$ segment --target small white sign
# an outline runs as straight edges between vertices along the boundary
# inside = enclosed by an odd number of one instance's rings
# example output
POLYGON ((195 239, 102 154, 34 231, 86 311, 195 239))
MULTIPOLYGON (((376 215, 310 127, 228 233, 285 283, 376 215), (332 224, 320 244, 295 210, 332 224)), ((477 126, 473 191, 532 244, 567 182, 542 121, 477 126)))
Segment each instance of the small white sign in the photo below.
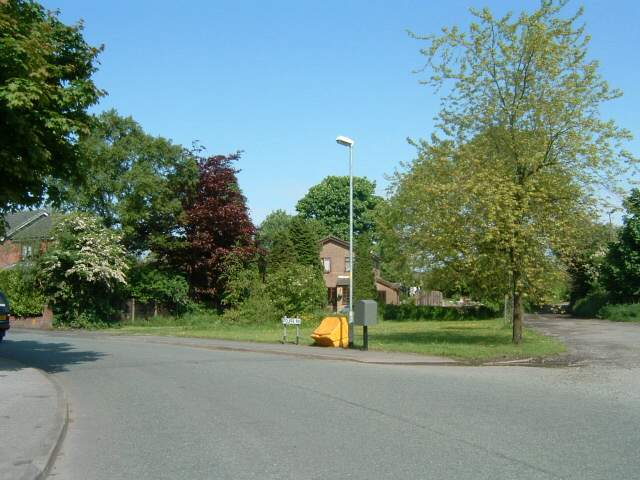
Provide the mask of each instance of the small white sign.
POLYGON ((301 325, 302 321, 300 318, 294 318, 286 317, 282 317, 282 324, 285 325, 301 325))

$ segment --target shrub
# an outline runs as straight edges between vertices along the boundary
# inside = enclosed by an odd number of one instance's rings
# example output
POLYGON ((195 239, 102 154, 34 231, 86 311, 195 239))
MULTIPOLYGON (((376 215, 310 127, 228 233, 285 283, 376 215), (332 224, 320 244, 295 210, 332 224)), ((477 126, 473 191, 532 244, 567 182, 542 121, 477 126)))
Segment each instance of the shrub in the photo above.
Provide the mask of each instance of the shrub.
POLYGON ((172 314, 183 314, 188 310, 191 304, 189 296, 189 286, 186 280, 182 275, 161 270, 153 265, 149 264, 142 264, 134 267, 129 274, 129 291, 131 296, 142 302, 147 303, 153 302, 165 306, 172 314))
POLYGON ((35 275, 32 267, 24 265, 18 265, 11 269, 0 270, 0 291, 4 292, 10 304, 11 314, 20 317, 37 316, 41 315, 46 301, 46 297, 35 281, 35 275))
POLYGON ((601 291, 597 291, 589 294, 583 298, 577 300, 573 306, 572 311, 573 315, 577 317, 588 318, 595 318, 598 314, 601 308, 608 303, 608 294, 601 291))
POLYGON ((599 310, 598 317, 613 321, 632 322, 640 322, 640 303, 631 303, 633 304, 628 304, 606 305, 599 310))
POLYGON ((56 325, 66 325, 74 327, 100 326, 105 322, 117 321, 120 311, 122 289, 126 284, 125 274, 127 269, 126 253, 120 242, 119 235, 103 226, 97 217, 87 214, 73 214, 66 217, 57 224, 54 230, 54 240, 49 249, 39 260, 39 279, 46 293, 52 299, 56 325))
POLYGON ((269 297, 266 292, 265 286, 258 283, 252 291, 250 296, 244 300, 241 304, 232 309, 226 310, 221 319, 226 323, 243 324, 252 324, 273 323, 279 320, 282 315, 278 310, 269 297))
POLYGON ((320 269, 309 265, 292 264, 288 266, 284 266, 267 276, 266 287, 266 293, 279 315, 294 315, 313 311, 324 306, 326 301, 326 289, 320 269))
POLYGON ((483 305, 475 306, 449 307, 439 306, 421 306, 410 303, 396 305, 384 305, 382 308, 384 320, 402 321, 437 320, 443 321, 450 320, 485 319, 492 318, 498 315, 497 311, 489 307, 483 305))

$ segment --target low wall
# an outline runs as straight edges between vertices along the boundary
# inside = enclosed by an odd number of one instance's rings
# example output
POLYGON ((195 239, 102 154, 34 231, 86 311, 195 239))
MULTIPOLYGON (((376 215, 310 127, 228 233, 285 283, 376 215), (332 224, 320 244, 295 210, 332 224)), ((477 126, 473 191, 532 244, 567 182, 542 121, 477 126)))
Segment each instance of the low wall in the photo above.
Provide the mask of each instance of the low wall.
POLYGON ((10 323, 11 327, 20 328, 43 329, 53 329, 53 311, 48 307, 46 307, 42 315, 35 317, 18 317, 10 316, 10 323))

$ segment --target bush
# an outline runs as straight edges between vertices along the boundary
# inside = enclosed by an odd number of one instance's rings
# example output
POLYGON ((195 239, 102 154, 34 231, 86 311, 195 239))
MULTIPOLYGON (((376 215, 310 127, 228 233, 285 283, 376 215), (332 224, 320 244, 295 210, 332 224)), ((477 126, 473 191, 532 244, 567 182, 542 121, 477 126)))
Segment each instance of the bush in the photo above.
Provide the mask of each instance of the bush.
POLYGON ((131 296, 144 303, 149 303, 154 302, 164 306, 172 313, 177 315, 185 313, 189 309, 191 302, 189 295, 189 286, 186 280, 182 275, 161 270, 155 266, 150 264, 139 264, 129 271, 129 289, 131 296))
POLYGON ((572 314, 577 317, 588 318, 595 318, 598 314, 601 308, 607 304, 609 299, 607 293, 600 291, 588 294, 587 296, 576 301, 572 308, 572 314))
POLYGON ((450 307, 438 306, 421 306, 409 303, 398 305, 383 305, 382 310, 384 320, 401 321, 435 321, 485 319, 497 317, 498 312, 491 308, 483 305, 477 306, 450 307))
POLYGON ((266 287, 266 293, 279 315, 295 315, 307 312, 311 312, 323 307, 326 302, 326 287, 320 269, 309 265, 292 264, 288 266, 284 266, 267 276, 266 287))
POLYGON ((10 305, 12 315, 20 317, 38 316, 42 314, 46 299, 45 295, 38 286, 36 282, 32 267, 22 265, 18 265, 11 269, 0 270, 0 290, 6 295, 10 305))
POLYGON ((630 322, 640 322, 640 303, 631 303, 633 304, 628 304, 606 305, 599 310, 597 317, 613 321, 630 322))
POLYGON ((88 214, 72 214, 63 218, 54 228, 54 240, 45 254, 38 261, 38 278, 45 292, 52 299, 55 324, 76 327, 101 326, 108 322, 117 321, 121 311, 122 296, 126 282, 127 261, 126 252, 120 243, 120 235, 104 227, 100 219, 88 214))
POLYGON ((252 290, 251 295, 247 298, 239 305, 234 308, 228 310, 223 314, 222 318, 225 323, 242 324, 253 324, 274 323, 278 321, 282 315, 275 306, 266 293, 264 285, 258 285, 252 290))

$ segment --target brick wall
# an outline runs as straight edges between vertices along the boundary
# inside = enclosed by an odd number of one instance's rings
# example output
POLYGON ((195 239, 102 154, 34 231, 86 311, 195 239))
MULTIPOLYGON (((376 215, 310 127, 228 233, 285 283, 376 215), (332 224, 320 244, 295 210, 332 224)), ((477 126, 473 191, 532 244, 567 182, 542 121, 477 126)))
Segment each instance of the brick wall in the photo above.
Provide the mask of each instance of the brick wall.
POLYGON ((348 257, 349 253, 348 249, 333 242, 329 241, 322 246, 320 255, 321 259, 327 258, 331 258, 331 271, 324 274, 325 285, 328 287, 336 287, 338 276, 348 276, 349 274, 346 270, 345 266, 346 266, 345 258, 348 257))
POLYGON ((0 268, 4 268, 8 266, 13 265, 17 263, 21 260, 21 245, 17 243, 12 242, 11 240, 8 240, 0 245, 0 268))
POLYGON ((45 307, 42 315, 37 317, 18 317, 10 316, 10 323, 11 327, 20 328, 45 329, 46 330, 53 328, 53 313, 49 306, 45 307))

